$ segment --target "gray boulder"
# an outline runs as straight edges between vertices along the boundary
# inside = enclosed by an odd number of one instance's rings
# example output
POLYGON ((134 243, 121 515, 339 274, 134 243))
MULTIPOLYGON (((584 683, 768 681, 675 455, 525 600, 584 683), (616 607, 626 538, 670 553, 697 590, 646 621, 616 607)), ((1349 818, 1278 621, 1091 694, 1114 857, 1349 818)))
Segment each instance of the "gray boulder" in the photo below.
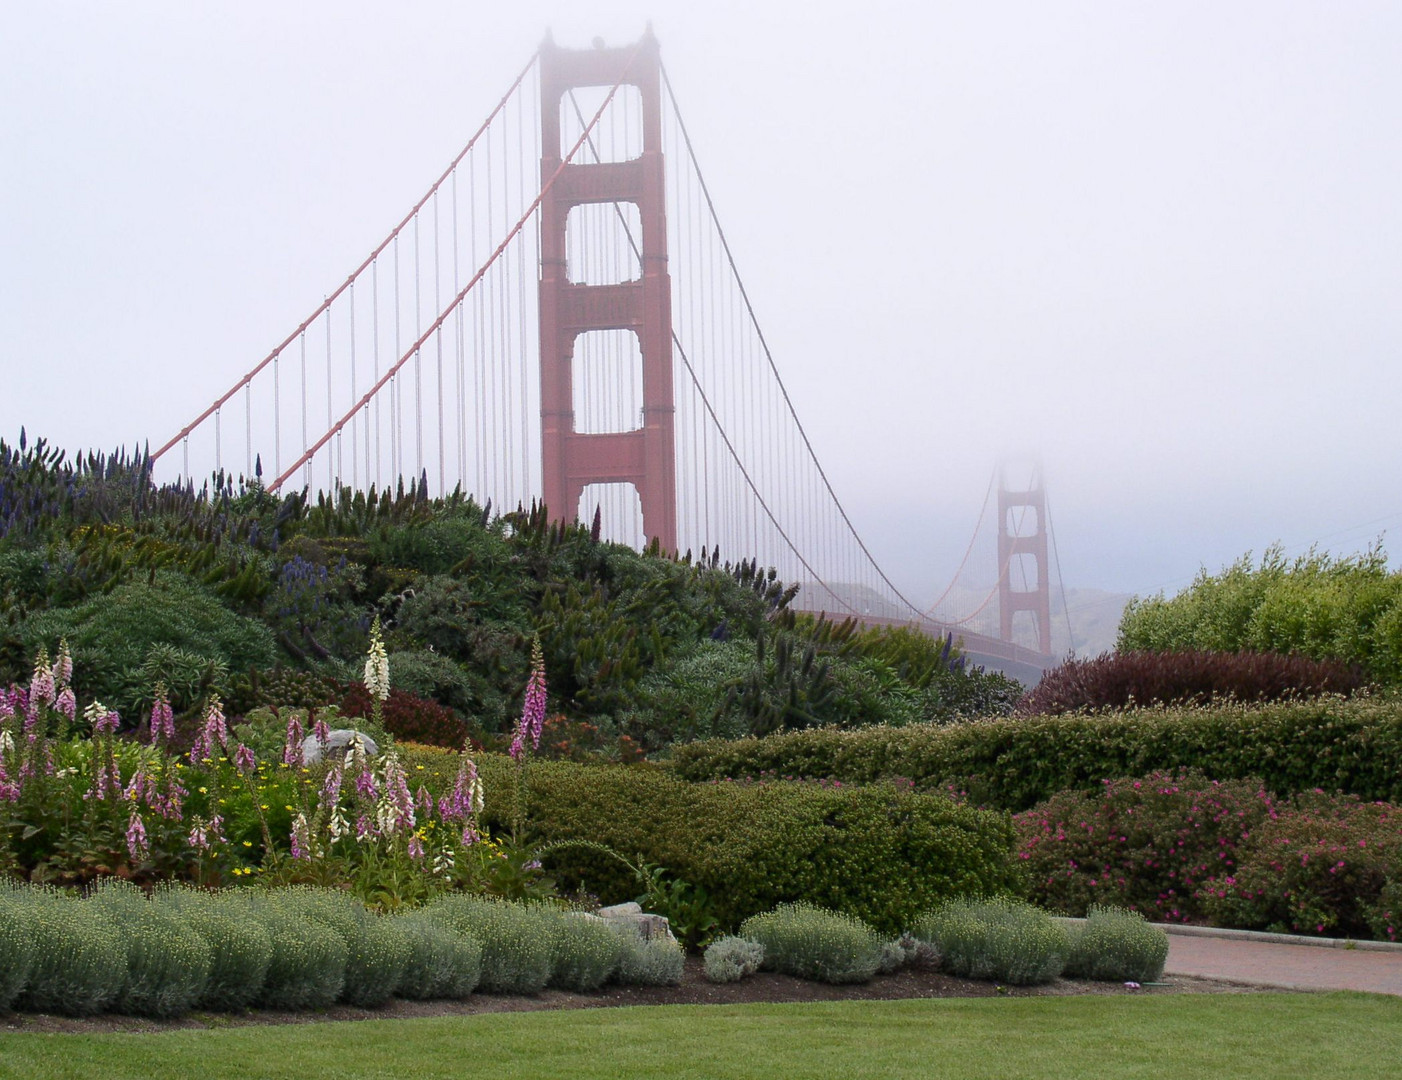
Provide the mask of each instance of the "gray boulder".
POLYGON ((370 757, 378 756, 379 750, 377 743, 368 735, 353 729, 335 729, 330 732, 324 749, 314 735, 310 735, 302 741, 301 749, 305 765, 313 765, 322 761, 324 756, 327 760, 345 757, 353 737, 359 736, 364 746, 365 753, 370 757))

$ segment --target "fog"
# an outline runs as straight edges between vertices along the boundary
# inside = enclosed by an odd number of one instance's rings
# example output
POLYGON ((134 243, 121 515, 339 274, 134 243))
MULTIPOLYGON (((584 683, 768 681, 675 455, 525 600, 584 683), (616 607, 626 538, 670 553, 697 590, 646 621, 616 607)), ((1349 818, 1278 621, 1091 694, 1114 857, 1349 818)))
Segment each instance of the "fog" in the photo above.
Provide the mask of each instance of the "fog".
POLYGON ((1402 521, 1398 365, 1402 326, 1402 7, 1382 2, 831 4, 565 2, 559 3, 7 4, 0 70, 0 435, 13 441, 22 426, 69 449, 163 442, 287 333, 384 236, 463 144, 547 31, 565 46, 630 42, 650 23, 776 362, 829 476, 871 549, 910 596, 931 598, 959 562, 999 458, 1035 452, 1043 463, 1065 584, 1141 593, 1169 589, 1270 543, 1353 552, 1402 521))

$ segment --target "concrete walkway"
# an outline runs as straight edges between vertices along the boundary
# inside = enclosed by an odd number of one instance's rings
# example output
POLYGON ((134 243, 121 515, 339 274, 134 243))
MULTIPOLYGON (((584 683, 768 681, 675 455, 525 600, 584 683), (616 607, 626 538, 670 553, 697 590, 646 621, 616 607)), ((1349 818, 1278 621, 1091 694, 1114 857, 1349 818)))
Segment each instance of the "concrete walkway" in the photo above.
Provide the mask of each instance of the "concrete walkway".
POLYGON ((1171 939, 1165 975, 1188 975, 1248 984, 1299 990, 1352 990, 1402 996, 1402 945, 1359 941, 1353 949, 1341 941, 1164 925, 1171 939))

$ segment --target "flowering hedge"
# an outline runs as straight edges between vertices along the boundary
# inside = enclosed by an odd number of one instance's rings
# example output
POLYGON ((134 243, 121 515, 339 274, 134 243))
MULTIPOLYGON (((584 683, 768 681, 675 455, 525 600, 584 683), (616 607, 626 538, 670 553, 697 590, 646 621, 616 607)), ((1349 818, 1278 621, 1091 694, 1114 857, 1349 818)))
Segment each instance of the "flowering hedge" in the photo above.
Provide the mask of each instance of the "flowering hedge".
POLYGON ((1279 800, 1255 780, 1213 782, 1196 773, 1160 774, 1108 782, 1096 793, 1065 792, 1014 818, 1019 836, 1018 860, 1027 873, 1027 888, 1037 903, 1076 916, 1099 904, 1123 905, 1159 921, 1205 923, 1238 928, 1336 936, 1395 938, 1401 936, 1395 900, 1402 882, 1402 811, 1393 805, 1313 792, 1279 800))
POLYGON ((923 789, 952 785, 966 789, 975 803, 1020 811, 1065 790, 1095 787, 1107 779, 1189 767, 1221 780, 1256 776, 1272 791, 1344 790, 1367 800, 1402 802, 1402 699, 1391 695, 1347 699, 1332 697, 1250 706, 1240 704, 1134 710, 1122 713, 1000 718, 932 725, 852 730, 819 729, 728 742, 715 740, 676 747, 668 765, 676 777, 693 781, 766 775, 832 779, 862 784, 884 778, 907 778, 923 789))

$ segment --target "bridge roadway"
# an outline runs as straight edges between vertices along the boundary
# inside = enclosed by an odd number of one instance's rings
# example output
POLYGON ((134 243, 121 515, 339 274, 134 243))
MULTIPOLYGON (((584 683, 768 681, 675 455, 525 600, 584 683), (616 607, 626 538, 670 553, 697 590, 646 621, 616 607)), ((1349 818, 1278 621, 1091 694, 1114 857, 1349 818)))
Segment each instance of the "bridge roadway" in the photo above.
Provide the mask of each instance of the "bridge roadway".
POLYGON ((1015 678, 1030 688, 1038 682, 1045 670, 1056 665, 1060 658, 1015 644, 928 619, 913 620, 875 614, 853 615, 849 612, 827 613, 796 603, 790 606, 816 614, 826 614, 830 621, 840 622, 851 617, 863 625, 876 626, 909 626, 937 639, 943 639, 950 633, 971 663, 1015 678))

